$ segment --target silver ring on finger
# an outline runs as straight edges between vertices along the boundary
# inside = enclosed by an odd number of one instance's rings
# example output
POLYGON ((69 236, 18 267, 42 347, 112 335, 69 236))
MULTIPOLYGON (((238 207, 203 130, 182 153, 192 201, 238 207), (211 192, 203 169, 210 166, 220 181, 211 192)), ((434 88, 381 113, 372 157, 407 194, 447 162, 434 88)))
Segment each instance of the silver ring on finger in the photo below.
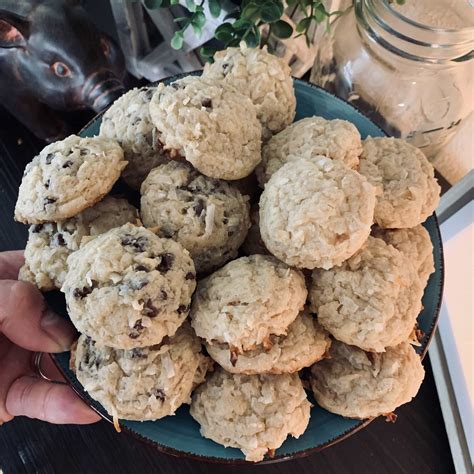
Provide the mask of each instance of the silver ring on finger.
POLYGON ((43 373, 42 366, 41 367, 42 358, 44 354, 43 352, 35 352, 33 358, 33 365, 36 372, 41 378, 49 382, 54 382, 54 380, 53 380, 43 373))

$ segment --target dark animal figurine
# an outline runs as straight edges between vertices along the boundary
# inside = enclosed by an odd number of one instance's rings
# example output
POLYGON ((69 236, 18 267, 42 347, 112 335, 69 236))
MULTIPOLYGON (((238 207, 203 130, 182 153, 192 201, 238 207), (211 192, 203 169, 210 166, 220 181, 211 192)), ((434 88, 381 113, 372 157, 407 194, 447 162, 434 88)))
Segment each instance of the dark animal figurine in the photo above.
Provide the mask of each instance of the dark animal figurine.
POLYGON ((123 92, 124 59, 120 50, 110 38, 95 27, 78 0, 0 0, 0 103, 39 137, 51 142, 66 135, 68 131, 65 123, 58 111, 68 111, 89 108, 99 112, 123 92))

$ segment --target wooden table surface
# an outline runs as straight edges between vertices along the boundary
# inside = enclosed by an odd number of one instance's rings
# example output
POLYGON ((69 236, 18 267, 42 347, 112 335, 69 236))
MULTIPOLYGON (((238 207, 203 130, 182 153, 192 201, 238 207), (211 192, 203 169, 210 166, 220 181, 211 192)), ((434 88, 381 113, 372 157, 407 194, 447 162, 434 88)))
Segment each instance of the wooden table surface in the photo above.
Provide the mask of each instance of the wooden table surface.
MULTIPOLYGON (((219 473, 300 474, 318 473, 397 474, 453 473, 454 469, 429 360, 425 359, 426 376, 417 399, 397 410, 398 420, 394 425, 378 418, 364 430, 336 445, 306 458, 263 466, 248 466, 230 467, 176 458, 161 453, 124 434, 117 434, 108 423, 102 422, 89 426, 53 425, 20 417, 0 427, 0 470, 5 474, 42 473, 118 473, 215 474, 219 473)), ((25 165, 43 145, 12 118, 0 109, 0 251, 23 248, 26 240, 26 227, 14 222, 12 216, 18 188, 25 165)))

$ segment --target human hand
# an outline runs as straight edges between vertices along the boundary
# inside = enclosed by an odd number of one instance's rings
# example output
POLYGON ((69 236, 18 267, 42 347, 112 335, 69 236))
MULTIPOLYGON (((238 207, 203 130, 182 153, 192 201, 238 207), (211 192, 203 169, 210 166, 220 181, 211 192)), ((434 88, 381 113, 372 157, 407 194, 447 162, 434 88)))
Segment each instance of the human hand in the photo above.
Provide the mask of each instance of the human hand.
MULTIPOLYGON (((22 251, 0 252, 0 425, 20 415, 60 424, 85 424, 97 422, 101 418, 81 400, 67 384, 51 382, 39 377, 33 363, 34 352, 54 353, 68 351, 76 336, 74 328, 65 320, 48 309, 41 293, 31 284, 17 280, 18 272, 24 260, 22 251)), ((41 371, 50 379, 60 382, 65 381, 48 354, 43 354, 41 371)))

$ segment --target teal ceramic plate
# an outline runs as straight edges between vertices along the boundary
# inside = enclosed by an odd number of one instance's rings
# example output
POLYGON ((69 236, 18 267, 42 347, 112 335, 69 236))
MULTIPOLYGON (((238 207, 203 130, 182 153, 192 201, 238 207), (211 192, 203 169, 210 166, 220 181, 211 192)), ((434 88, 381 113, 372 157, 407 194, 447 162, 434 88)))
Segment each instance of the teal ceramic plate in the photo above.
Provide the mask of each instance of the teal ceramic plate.
MULTIPOLYGON (((154 422, 142 422, 120 421, 123 431, 130 433, 160 450, 173 455, 191 457, 197 459, 232 464, 245 462, 243 454, 238 449, 226 448, 202 437, 199 432, 199 425, 191 417, 187 406, 182 406, 176 414, 154 422)), ((274 462, 300 457, 325 448, 347 437, 367 425, 370 421, 353 420, 330 413, 316 405, 312 408, 310 422, 307 430, 299 439, 289 438, 276 452, 274 458, 262 462, 274 462)), ((295 80, 297 107, 296 119, 317 115, 330 119, 345 119, 355 124, 363 138, 369 136, 383 136, 384 132, 375 125, 359 111, 344 101, 319 88, 299 80, 295 80)), ((423 310, 418 319, 419 325, 425 335, 418 350, 422 358, 425 354, 436 327, 442 294, 443 280, 443 264, 442 245, 436 216, 432 215, 424 224, 430 234, 433 245, 436 271, 431 276, 423 298, 423 310)), ((56 363, 79 395, 102 416, 110 422, 110 417, 101 406, 90 398, 69 369, 69 353, 55 355, 56 363)), ((47 299, 56 310, 67 317, 64 300, 60 292, 47 294, 47 299)), ((81 131, 82 136, 91 136, 98 134, 101 119, 99 115, 81 131)), ((170 78, 165 82, 171 82, 177 78, 170 78)))

